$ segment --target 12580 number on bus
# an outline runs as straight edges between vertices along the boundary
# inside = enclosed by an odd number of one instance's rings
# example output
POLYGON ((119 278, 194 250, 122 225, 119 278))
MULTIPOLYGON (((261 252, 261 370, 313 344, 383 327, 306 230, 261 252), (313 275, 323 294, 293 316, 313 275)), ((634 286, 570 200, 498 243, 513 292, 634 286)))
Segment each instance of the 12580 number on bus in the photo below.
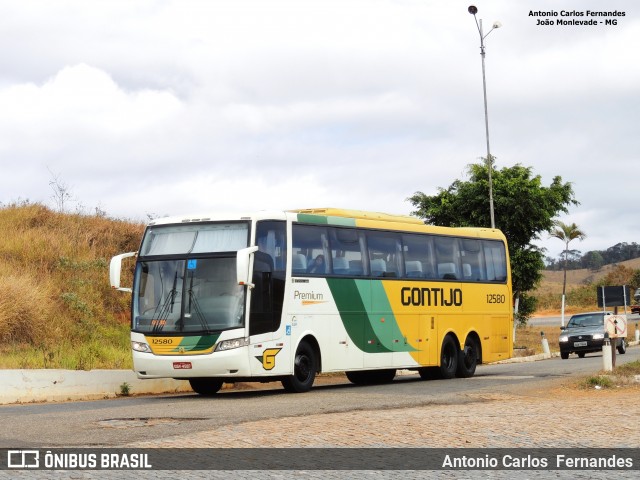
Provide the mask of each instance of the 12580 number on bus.
POLYGON ((506 303, 506 296, 503 294, 488 294, 487 293, 486 298, 488 304, 502 304, 506 303))

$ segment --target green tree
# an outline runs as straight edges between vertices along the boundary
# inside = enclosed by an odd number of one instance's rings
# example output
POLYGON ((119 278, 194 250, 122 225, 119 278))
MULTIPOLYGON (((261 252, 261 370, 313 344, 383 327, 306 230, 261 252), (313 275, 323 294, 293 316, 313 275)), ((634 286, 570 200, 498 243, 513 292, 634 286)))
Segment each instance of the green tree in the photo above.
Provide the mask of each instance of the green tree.
POLYGON ((596 271, 600 269, 605 263, 604 259, 601 253, 597 251, 590 251, 585 254, 582 258, 582 263, 586 269, 587 268, 592 271, 596 271))
POLYGON ((582 231, 579 228, 575 223, 568 225, 558 220, 554 222, 554 228, 550 230, 550 237, 559 239, 565 243, 564 256, 563 279, 562 302, 562 309, 561 313, 562 323, 564 327, 564 316, 566 288, 566 283, 567 267, 569 252, 569 243, 575 239, 582 240, 586 238, 586 234, 582 231))
MULTIPOLYGON (((534 240, 539 239, 541 233, 549 231, 554 225, 553 218, 560 213, 568 213, 568 205, 577 205, 571 183, 563 181, 560 176, 555 176, 549 186, 544 186, 540 176, 533 175, 532 168, 518 165, 492 170, 495 221, 496 227, 503 231, 507 239, 510 251, 514 293, 514 297, 519 297, 521 293, 531 290, 539 283, 544 266, 542 249, 532 244, 534 240)), ((468 180, 456 180, 447 188, 439 188, 436 195, 429 196, 422 192, 417 192, 407 199, 416 209, 412 214, 425 219, 427 223, 454 227, 490 225, 488 173, 486 161, 478 164, 471 164, 468 168, 468 180)))

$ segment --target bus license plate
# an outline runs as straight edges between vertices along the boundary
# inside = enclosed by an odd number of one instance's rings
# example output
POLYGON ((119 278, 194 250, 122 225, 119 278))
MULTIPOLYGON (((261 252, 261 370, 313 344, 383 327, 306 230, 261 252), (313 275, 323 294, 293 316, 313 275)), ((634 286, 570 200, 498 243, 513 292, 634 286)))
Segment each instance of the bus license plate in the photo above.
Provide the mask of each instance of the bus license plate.
POLYGON ((581 341, 583 342, 574 342, 574 347, 582 347, 587 346, 587 342, 585 341, 581 341))
POLYGON ((192 365, 191 362, 173 362, 173 368, 176 369, 192 369, 192 365))

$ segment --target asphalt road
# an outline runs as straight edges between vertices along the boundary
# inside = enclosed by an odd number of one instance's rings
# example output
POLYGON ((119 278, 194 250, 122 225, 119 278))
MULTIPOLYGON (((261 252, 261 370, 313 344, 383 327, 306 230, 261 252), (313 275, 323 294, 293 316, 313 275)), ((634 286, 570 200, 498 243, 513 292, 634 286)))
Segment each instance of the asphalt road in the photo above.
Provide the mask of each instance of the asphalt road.
MULTIPOLYGON (((597 372, 602 369, 602 354, 597 353, 580 360, 573 355, 569 360, 551 359, 533 362, 486 365, 479 366, 475 376, 469 379, 421 381, 417 375, 398 376, 391 384, 376 386, 353 386, 343 376, 324 378, 307 394, 285 394, 278 382, 252 389, 223 391, 214 398, 201 397, 195 394, 180 394, 79 402, 11 405, 0 406, 0 448, 41 448, 75 446, 122 446, 130 443, 214 429, 218 427, 251 421, 289 416, 299 417, 314 413, 326 413, 369 410, 400 408, 434 404, 462 404, 470 401, 466 393, 516 393, 524 387, 542 388, 579 376, 597 372)), ((617 356, 618 365, 640 358, 640 347, 630 347, 626 354, 617 356)))

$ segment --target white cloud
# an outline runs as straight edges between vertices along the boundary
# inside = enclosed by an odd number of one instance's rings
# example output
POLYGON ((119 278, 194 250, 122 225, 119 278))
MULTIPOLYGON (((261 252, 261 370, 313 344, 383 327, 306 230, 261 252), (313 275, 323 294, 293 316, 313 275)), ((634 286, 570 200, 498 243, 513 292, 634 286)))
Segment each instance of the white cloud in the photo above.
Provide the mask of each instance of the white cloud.
POLYGON ((65 131, 70 135, 80 130, 106 136, 123 134, 134 134, 159 124, 180 111, 181 102, 170 93, 150 90, 127 92, 120 88, 107 73, 97 68, 84 64, 63 67, 54 77, 39 86, 32 83, 15 85, 0 91, 0 121, 3 129, 13 129, 16 133, 29 131, 41 134, 65 131))

